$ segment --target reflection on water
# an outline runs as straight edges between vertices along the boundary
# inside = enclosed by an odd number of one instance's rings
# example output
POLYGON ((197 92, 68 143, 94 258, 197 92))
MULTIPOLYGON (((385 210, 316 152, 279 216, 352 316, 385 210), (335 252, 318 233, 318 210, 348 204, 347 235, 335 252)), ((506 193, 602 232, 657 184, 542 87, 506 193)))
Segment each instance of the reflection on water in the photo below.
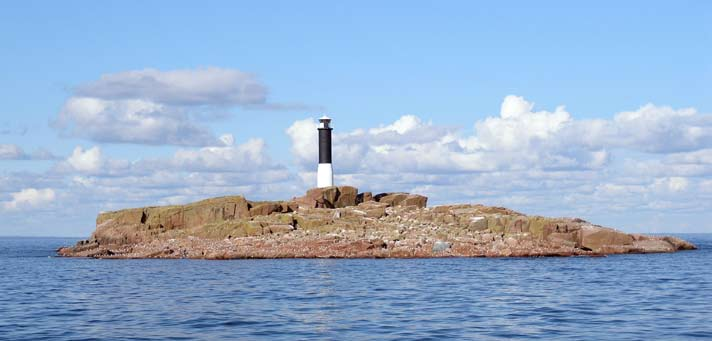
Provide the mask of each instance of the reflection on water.
POLYGON ((505 339, 517 337, 545 339, 670 339, 707 338, 712 335, 712 283, 712 235, 686 235, 702 249, 674 254, 613 256, 604 258, 350 260, 244 260, 222 261, 178 260, 112 260, 66 259, 51 257, 56 246, 71 244, 73 240, 45 238, 0 238, 0 339, 155 339, 286 338, 309 339, 387 339, 454 338, 505 339))

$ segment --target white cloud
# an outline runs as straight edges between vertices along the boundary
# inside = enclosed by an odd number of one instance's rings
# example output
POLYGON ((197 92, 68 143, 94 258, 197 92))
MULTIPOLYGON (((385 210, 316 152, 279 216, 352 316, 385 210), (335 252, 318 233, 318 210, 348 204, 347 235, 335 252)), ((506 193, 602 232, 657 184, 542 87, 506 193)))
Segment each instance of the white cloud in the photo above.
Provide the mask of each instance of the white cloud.
POLYGON ((268 89, 255 76, 239 70, 209 67, 193 69, 165 71, 149 69, 122 72, 104 75, 98 80, 77 87, 73 95, 67 99, 53 124, 62 134, 89 139, 96 142, 191 146, 221 145, 224 141, 218 138, 205 126, 205 122, 229 116, 231 108, 238 106, 256 109, 285 110, 307 108, 303 105, 274 103, 267 101, 268 89))
POLYGON ((194 146, 216 144, 217 140, 211 132, 190 117, 184 108, 172 107, 141 99, 108 100, 88 97, 71 97, 64 105, 55 124, 61 131, 71 135, 90 139, 99 142, 112 142, 123 143, 189 145, 194 146))
POLYGON ((81 172, 89 172, 91 173, 99 171, 103 162, 100 148, 96 146, 85 150, 81 146, 77 146, 73 151, 72 155, 67 158, 67 163, 75 170, 81 172))
POLYGON ((659 178, 655 179, 651 187, 654 190, 673 193, 681 192, 687 190, 689 182, 686 178, 682 177, 668 177, 666 178, 659 178))
MULTIPOLYGON (((349 132, 336 132, 334 138, 335 168, 342 172, 429 172, 433 173, 486 172, 501 170, 521 170, 533 168, 548 169, 591 169, 604 167, 610 158, 610 153, 600 146, 590 147, 586 144, 567 140, 571 134, 563 132, 575 126, 574 118, 561 106, 553 112, 532 110, 535 106, 520 97, 508 96, 503 101, 500 116, 483 119, 475 124, 475 135, 462 136, 457 128, 438 126, 424 122, 416 116, 406 115, 390 124, 368 129, 359 129, 349 132)), ((315 121, 303 120, 294 123, 287 131, 292 143, 292 152, 302 169, 314 168, 317 153, 315 121)))
POLYGON ((272 167, 269 159, 266 154, 264 140, 260 139, 251 139, 240 145, 234 146, 234 140, 226 139, 230 144, 220 147, 206 147, 198 149, 182 149, 177 151, 170 162, 174 169, 184 171, 207 171, 211 172, 222 171, 249 171, 263 169, 272 167))
POLYGON ((369 132, 374 135, 386 132, 395 132, 402 135, 419 127, 423 125, 421 121, 418 117, 411 115, 405 115, 400 118, 393 123, 389 125, 370 129, 369 132))
POLYGON ((308 167, 313 165, 318 159, 318 148, 317 143, 318 139, 317 130, 318 124, 312 119, 305 119, 303 120, 295 121, 290 127, 286 129, 286 133, 291 140, 291 151, 296 160, 297 164, 303 167, 308 167))
POLYGON ((220 141, 226 146, 230 146, 234 145, 235 140, 233 135, 231 134, 224 134, 220 136, 220 141))
POLYGON ((17 210, 36 207, 50 203, 55 200, 55 191, 50 188, 41 189, 27 188, 18 192, 12 193, 11 192, 12 200, 3 203, 3 207, 7 210, 17 210))
MULTIPOLYGON (((712 206, 712 142, 708 140, 710 115, 687 109, 673 109, 651 105, 618 114, 613 119, 581 120, 561 106, 550 111, 540 109, 522 97, 507 96, 497 114, 468 123, 475 129, 468 133, 456 127, 443 126, 408 114, 392 122, 349 130, 335 129, 333 139, 336 184, 350 184, 369 191, 408 191, 429 195, 431 204, 467 202, 509 206, 526 213, 577 216, 627 229, 614 219, 631 216, 687 214, 691 217, 709 217, 712 206), (682 142, 664 143, 669 137, 678 137, 682 142)), ((271 160, 264 140, 255 138, 237 143, 230 133, 219 136, 207 133, 213 142, 208 146, 183 146, 166 155, 129 161, 113 158, 97 146, 87 148, 79 147, 45 174, 0 173, 0 195, 7 199, 2 207, 10 207, 12 194, 33 188, 52 188, 62 194, 63 215, 88 214, 88 232, 95 211, 156 204, 181 203, 219 195, 242 194, 255 200, 289 198, 315 185, 315 171, 318 158, 316 120, 297 120, 286 128, 295 167, 289 168, 271 160)), ((74 109, 75 121, 83 119, 84 113, 93 119, 105 119, 99 112, 112 105, 127 105, 127 119, 144 116, 142 110, 159 111, 170 105, 146 99, 109 99, 91 98, 81 110, 74 109)), ((638 230, 647 228, 642 222, 636 222, 638 230)), ((7 154, 16 154, 12 147, 7 154)))
POLYGON ((708 165, 712 165, 712 148, 704 149, 690 152, 682 153, 677 153, 669 155, 669 160, 677 164, 685 164, 708 165))
POLYGON ((104 75, 98 80, 78 87, 76 92, 77 96, 113 100, 139 99, 145 101, 170 105, 238 105, 261 104, 265 103, 268 91, 265 85, 258 81, 254 75, 237 70, 212 67, 203 68, 165 71, 148 69, 122 72, 104 75))
POLYGON ((664 153, 695 150, 712 145, 712 115, 699 115, 696 110, 692 108, 675 109, 665 106, 661 107, 651 104, 647 104, 635 111, 623 112, 616 115, 612 123, 616 140, 606 141, 600 143, 615 143, 620 140, 619 145, 629 148, 649 152, 664 153))
POLYGON ((672 177, 668 179, 668 187, 671 191, 676 192, 678 192, 683 191, 687 189, 689 184, 688 180, 686 178, 678 177, 672 177))
POLYGON ((463 145, 469 150, 512 151, 540 147, 556 137, 556 133, 563 129, 573 121, 570 114, 561 106, 556 108, 554 112, 541 111, 537 112, 532 111, 534 104, 528 102, 521 97, 513 96, 507 96, 502 103, 500 117, 490 117, 477 123, 475 127, 476 135, 463 145))
POLYGON ((0 160, 11 160, 22 159, 26 157, 24 151, 19 146, 12 144, 0 144, 0 160))

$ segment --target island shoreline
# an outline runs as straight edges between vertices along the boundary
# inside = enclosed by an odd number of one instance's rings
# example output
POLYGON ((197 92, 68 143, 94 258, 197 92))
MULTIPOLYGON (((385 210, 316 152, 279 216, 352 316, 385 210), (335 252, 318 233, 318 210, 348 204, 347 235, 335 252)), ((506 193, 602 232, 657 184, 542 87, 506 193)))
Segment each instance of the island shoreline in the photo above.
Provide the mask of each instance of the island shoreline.
POLYGON ((373 194, 368 192, 361 193, 350 185, 311 189, 303 196, 281 201, 250 201, 241 196, 230 196, 209 199, 185 205, 146 207, 99 213, 96 228, 89 239, 80 241, 74 246, 57 249, 57 255, 64 257, 87 257, 107 259, 144 259, 148 258, 171 259, 359 259, 484 258, 503 257, 512 258, 567 257, 578 256, 599 257, 613 254, 664 253, 697 249, 694 245, 677 237, 630 234, 593 224, 579 218, 552 218, 526 215, 506 208, 471 204, 448 205, 427 207, 427 197, 403 192, 373 194))

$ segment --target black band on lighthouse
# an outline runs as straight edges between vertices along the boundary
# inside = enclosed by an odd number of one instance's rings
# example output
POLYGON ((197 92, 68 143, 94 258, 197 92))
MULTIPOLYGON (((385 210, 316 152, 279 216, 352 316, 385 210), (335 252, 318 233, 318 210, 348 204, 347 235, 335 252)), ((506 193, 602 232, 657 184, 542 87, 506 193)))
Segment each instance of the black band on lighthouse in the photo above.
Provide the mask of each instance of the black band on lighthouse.
POLYGON ((322 164, 326 163, 329 164, 332 162, 331 154, 331 132, 332 128, 318 128, 319 136, 319 163, 322 164))

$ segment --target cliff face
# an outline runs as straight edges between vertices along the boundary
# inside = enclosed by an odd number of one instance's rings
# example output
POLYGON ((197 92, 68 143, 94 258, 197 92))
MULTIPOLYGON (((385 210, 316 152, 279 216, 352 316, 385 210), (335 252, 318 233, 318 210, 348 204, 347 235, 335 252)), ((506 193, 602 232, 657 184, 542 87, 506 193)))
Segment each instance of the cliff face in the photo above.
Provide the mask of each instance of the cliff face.
POLYGON ((101 258, 205 258, 209 259, 323 257, 430 257, 463 256, 467 257, 600 255, 604 254, 666 252, 695 249, 694 245, 675 237, 658 237, 630 234, 591 224, 580 219, 528 216, 505 208, 476 205, 452 205, 427 208, 427 197, 405 193, 359 193, 355 187, 342 186, 309 190, 305 196, 286 201, 262 202, 249 201, 240 196, 214 198, 180 206, 148 207, 101 213, 97 218, 97 228, 90 238, 58 251, 61 256, 85 256, 101 258))

